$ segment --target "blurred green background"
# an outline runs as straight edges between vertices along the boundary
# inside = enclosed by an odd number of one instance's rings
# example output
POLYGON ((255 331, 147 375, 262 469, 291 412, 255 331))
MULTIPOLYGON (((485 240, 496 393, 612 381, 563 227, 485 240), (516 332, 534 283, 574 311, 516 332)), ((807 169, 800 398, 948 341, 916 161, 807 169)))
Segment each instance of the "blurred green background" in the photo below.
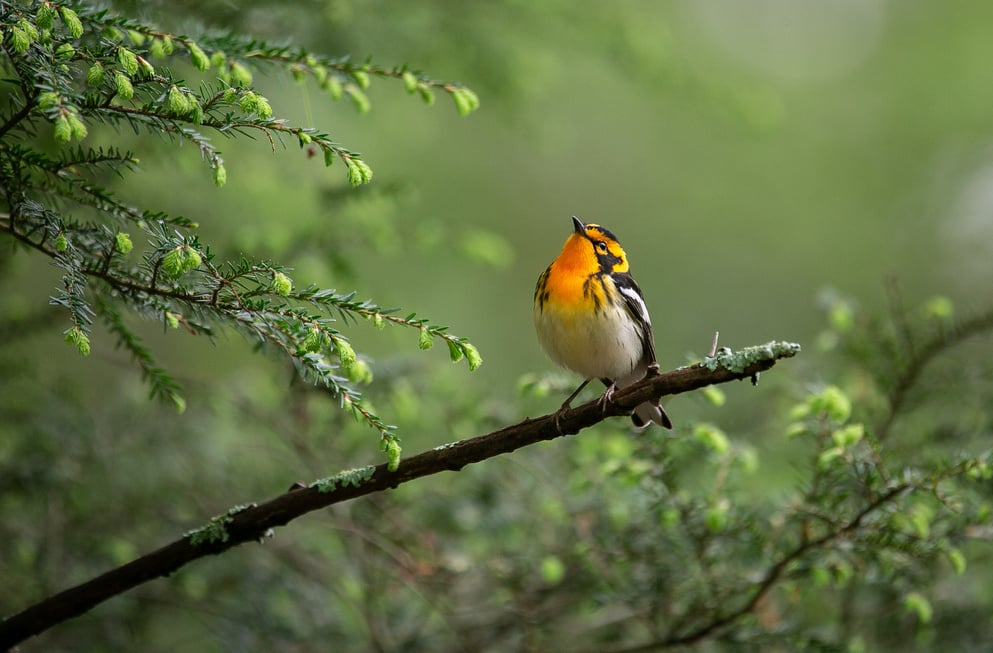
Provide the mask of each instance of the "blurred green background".
MULTIPOLYGON (((935 4, 872 2, 711 2, 530 3, 315 2, 217 12, 213 20, 321 50, 408 64, 468 84, 482 96, 483 110, 459 120, 450 106, 426 107, 385 82, 372 86, 373 111, 361 116, 315 91, 278 78, 262 81, 280 115, 323 126, 366 157, 376 170, 376 186, 332 203, 325 192, 344 180, 294 152, 295 143, 270 155, 266 143, 233 143, 224 148, 231 170, 229 187, 214 193, 192 152, 161 158, 128 185, 137 198, 200 219, 206 239, 231 252, 270 257, 297 268, 296 282, 318 281, 426 314, 474 340, 487 358, 487 368, 465 382, 509 389, 519 373, 548 367, 530 332, 531 295, 535 279, 562 246, 573 214, 608 225, 622 239, 652 309, 662 361, 681 365, 687 352, 705 351, 714 330, 732 347, 783 336, 810 344, 820 326, 817 296, 827 286, 870 307, 882 305, 890 277, 913 299, 944 292, 966 309, 988 297, 991 219, 988 189, 993 81, 985 2, 935 4), (332 242, 361 263, 361 286, 326 263, 339 253, 306 248, 292 237, 295 225, 344 231, 359 222, 369 238, 332 242)), ((355 339, 382 358, 395 350, 394 345, 356 332, 355 339)))
MULTIPOLYGON (((388 65, 406 63, 437 78, 459 80, 480 94, 482 108, 462 119, 443 95, 429 108, 390 81, 374 80, 367 115, 279 74, 255 78, 279 117, 320 127, 362 156, 376 172, 372 186, 349 190, 342 169, 308 159, 295 145, 216 138, 225 157, 229 183, 219 190, 192 147, 124 139, 144 162, 142 172, 119 182, 121 196, 137 204, 189 216, 221 259, 250 255, 287 264, 298 287, 313 282, 426 316, 474 342, 486 363, 472 375, 448 363, 445 347, 418 353, 415 333, 360 324, 343 330, 378 373, 367 394, 385 421, 399 424, 406 454, 556 408, 561 397, 517 399, 520 377, 553 370, 533 337, 531 298, 536 277, 561 249, 573 215, 611 228, 625 247, 651 310, 662 368, 679 366, 705 353, 717 329, 725 346, 738 347, 784 338, 805 345, 793 372, 812 383, 829 376, 836 362, 817 346, 827 301, 841 297, 877 316, 898 296, 910 306, 938 293, 950 297, 962 314, 988 306, 993 288, 993 4, 972 0, 933 3, 865 0, 501 2, 303 0, 299 2, 115 2, 177 32, 204 24, 388 65)), ((342 417, 325 399, 289 386, 290 372, 281 362, 250 354, 251 344, 230 333, 211 343, 152 325, 143 330, 162 362, 188 389, 189 410, 183 417, 145 400, 137 371, 98 328, 87 361, 61 343, 64 316, 55 311, 0 344, 0 369, 7 378, 6 434, 38 436, 12 487, 50 487, 6 508, 81 516, 19 525, 50 544, 60 532, 72 554, 5 540, 2 557, 43 571, 8 610, 153 548, 235 503, 266 498, 299 481, 379 460, 374 433, 342 417), (164 506, 148 500, 163 491, 176 493, 164 506), (119 503, 95 519, 92 513, 111 499, 119 503)), ((71 650, 73 633, 102 632, 100 651, 158 642, 210 650, 315 649, 285 643, 320 620, 275 586, 286 565, 302 576, 314 574, 308 541, 326 555, 349 555, 355 542, 332 545, 318 539, 328 524, 312 517, 292 526, 274 540, 278 561, 266 549, 233 553, 230 567, 206 561, 166 582, 221 613, 225 602, 238 603, 255 581, 275 604, 238 613, 267 635, 239 633, 235 617, 199 617, 151 587, 110 603, 42 643, 71 650), (143 616, 149 608, 167 611, 165 621, 143 616)), ((469 540, 446 558, 451 565, 542 555, 516 520, 535 487, 555 501, 555 474, 578 475, 567 456, 596 456, 572 441, 534 448, 467 474, 428 479, 398 491, 464 532, 501 538, 497 553, 469 540), (504 499, 473 494, 503 484, 504 499), (448 514, 453 493, 466 502, 448 514)), ((770 413, 798 394, 776 379, 778 367, 760 387, 729 386, 729 405, 719 410, 696 397, 678 397, 667 405, 676 423, 707 418, 760 448, 779 437, 764 430, 770 413)), ((40 259, 5 251, 2 287, 7 318, 37 315, 58 278, 40 259)), ((331 512, 344 522, 363 511, 380 520, 392 496, 331 512)), ((792 479, 791 467, 780 463, 766 480, 792 479)), ((367 634, 333 630, 327 635, 360 642, 367 634)), ((342 571, 344 598, 358 597, 342 571)), ((391 522, 412 538, 417 526, 391 522)), ((94 142, 119 136, 92 130, 94 142)))

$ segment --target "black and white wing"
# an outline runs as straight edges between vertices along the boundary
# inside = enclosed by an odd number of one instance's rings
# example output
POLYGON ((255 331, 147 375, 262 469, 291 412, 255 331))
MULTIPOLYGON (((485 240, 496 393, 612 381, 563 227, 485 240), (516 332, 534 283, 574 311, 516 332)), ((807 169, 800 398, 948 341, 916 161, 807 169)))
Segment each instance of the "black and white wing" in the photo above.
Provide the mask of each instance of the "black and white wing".
POLYGON ((615 273, 611 275, 618 290, 624 299, 627 310, 642 329, 643 349, 643 362, 648 365, 657 362, 650 316, 643 295, 637 283, 629 273, 615 273))

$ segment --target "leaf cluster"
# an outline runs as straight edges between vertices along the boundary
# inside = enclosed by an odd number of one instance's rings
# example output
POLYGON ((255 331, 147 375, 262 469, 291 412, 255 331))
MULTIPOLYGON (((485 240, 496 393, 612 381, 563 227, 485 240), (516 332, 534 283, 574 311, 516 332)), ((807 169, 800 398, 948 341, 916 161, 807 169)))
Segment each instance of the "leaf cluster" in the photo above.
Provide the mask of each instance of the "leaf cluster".
POLYGON ((290 138, 309 156, 319 155, 327 166, 341 160, 351 186, 370 183, 374 172, 362 157, 321 130, 280 119, 268 99, 252 84, 259 70, 280 71, 323 90, 331 101, 348 97, 361 113, 371 106, 365 91, 374 79, 392 79, 430 103, 436 90, 449 94, 463 116, 479 106, 475 94, 459 84, 438 81, 405 66, 383 67, 228 34, 178 35, 80 2, 0 3, 1 67, 0 99, 0 235, 27 251, 50 258, 62 276, 51 302, 69 315, 64 340, 84 355, 90 354, 93 323, 100 320, 137 364, 153 396, 185 409, 181 388, 129 324, 129 313, 196 336, 211 337, 217 328, 232 328, 292 361, 300 376, 319 384, 356 417, 379 430, 384 450, 400 456, 394 428, 376 415, 356 388, 373 377, 367 358, 355 351, 339 327, 364 320, 413 328, 423 350, 439 337, 447 343, 453 360, 467 359, 472 370, 482 362, 477 350, 464 339, 415 315, 400 318, 394 310, 316 285, 296 290, 289 268, 267 260, 218 261, 196 234, 197 221, 130 204, 119 197, 110 181, 138 172, 139 158, 113 144, 90 145, 99 126, 132 131, 141 138, 163 137, 195 146, 217 186, 225 185, 228 169, 214 138, 262 137, 272 145, 290 138))

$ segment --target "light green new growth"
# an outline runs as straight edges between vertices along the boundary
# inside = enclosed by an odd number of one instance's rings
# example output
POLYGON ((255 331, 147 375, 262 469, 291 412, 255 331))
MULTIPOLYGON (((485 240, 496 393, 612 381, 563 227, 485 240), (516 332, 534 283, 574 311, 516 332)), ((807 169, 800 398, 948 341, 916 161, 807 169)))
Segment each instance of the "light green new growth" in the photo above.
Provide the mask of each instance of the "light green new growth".
POLYGON ((369 466, 342 471, 332 476, 316 480, 308 486, 314 488, 323 493, 327 493, 332 492, 338 488, 350 485, 354 487, 358 487, 364 482, 370 479, 373 475, 375 471, 375 466, 369 466))
POLYGON ((801 346, 797 343, 773 341, 763 345, 745 348, 737 352, 722 347, 714 356, 705 357, 700 364, 713 372, 720 367, 733 372, 742 372, 750 365, 756 362, 794 356, 801 351, 801 346))

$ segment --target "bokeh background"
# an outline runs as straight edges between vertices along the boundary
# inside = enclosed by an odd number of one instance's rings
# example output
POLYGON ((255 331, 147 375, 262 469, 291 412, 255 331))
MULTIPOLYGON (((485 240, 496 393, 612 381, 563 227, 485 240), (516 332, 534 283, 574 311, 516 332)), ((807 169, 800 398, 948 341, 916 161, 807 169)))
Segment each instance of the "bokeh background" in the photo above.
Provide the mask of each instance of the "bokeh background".
MULTIPOLYGON (((193 148, 91 130, 93 142, 123 138, 145 163, 140 173, 117 182, 121 195, 139 205, 190 216, 220 258, 267 258, 289 266, 298 287, 313 282, 426 316, 474 342, 486 362, 476 373, 448 363, 445 348, 417 352, 416 333, 358 325, 343 329, 378 374, 367 394, 385 421, 398 424, 408 454, 556 408, 560 395, 519 398, 521 378, 554 371, 532 336, 531 300, 535 279, 561 248, 573 215, 610 227, 624 244, 651 311, 663 367, 681 366, 707 352, 715 329, 732 348, 786 338, 806 347, 792 372, 810 385, 827 379, 836 364, 823 342, 826 306, 841 299, 872 316, 946 295, 962 314, 987 307, 993 291, 993 4, 979 1, 834 0, 523 2, 305 0, 281 3, 168 1, 113 3, 179 33, 202 24, 386 65, 402 64, 470 86, 482 98, 481 110, 463 119, 443 95, 430 107, 387 80, 373 80, 368 114, 276 73, 255 78, 279 117, 320 127, 363 156, 376 172, 371 186, 350 190, 342 170, 308 158, 295 144, 216 138, 227 162, 228 184, 219 190, 193 148)), ((140 328, 162 362, 188 389, 185 415, 148 401, 137 371, 98 328, 86 361, 60 341, 65 317, 44 305, 59 276, 41 260, 4 249, 1 308, 9 320, 0 347, 5 390, 4 456, 19 463, 6 479, 3 560, 11 561, 5 586, 22 588, 3 605, 8 611, 153 548, 235 504, 270 497, 290 485, 379 460, 375 434, 343 417, 324 397, 290 383, 290 370, 232 333, 210 342, 150 324, 140 328)), ((389 636, 378 641, 371 593, 397 591, 425 599, 415 580, 482 566, 496 585, 517 562, 555 580, 558 561, 522 521, 539 494, 547 511, 563 510, 581 460, 595 466, 598 454, 575 441, 541 446, 463 474, 419 481, 418 487, 300 521, 262 547, 205 562, 104 606, 23 650, 308 650, 336 641, 345 650, 391 650, 389 636), (365 547, 382 549, 412 575, 399 580, 361 555, 365 547), (425 514, 441 532, 465 535, 444 543, 423 532, 425 514), (393 501, 419 505, 419 518, 391 507, 393 501)), ((770 457, 780 437, 765 430, 769 415, 800 391, 776 379, 776 370, 756 389, 732 385, 722 409, 696 397, 673 398, 668 408, 676 423, 706 418, 770 457)), ((506 607, 514 593, 461 586, 445 629, 475 625, 482 640, 511 636, 481 614, 525 615, 525 606, 506 607)), ((754 495, 773 495, 795 476, 790 461, 772 461, 754 495)), ((389 610, 393 625, 422 617, 421 630, 436 628, 442 606, 428 618, 389 610)), ((435 650, 489 650, 438 638, 435 650)), ((520 639, 507 639, 505 651, 526 648, 520 639)))
MULTIPOLYGON (((192 152, 161 159, 129 184, 153 205, 200 218, 207 241, 296 266, 297 278, 345 288, 356 285, 327 264, 338 252, 306 251, 292 237, 292 225, 321 223, 338 232, 359 221, 369 236, 337 244, 362 258, 360 294, 430 316, 469 337, 487 354, 487 369, 466 382, 505 388, 518 374, 547 366, 530 333, 531 294, 536 277, 559 251, 574 215, 607 225, 623 240, 656 322, 661 358, 673 365, 708 347, 713 330, 722 330, 724 344, 739 346, 778 337, 810 343, 822 323, 817 296, 828 287, 869 306, 882 306, 889 277, 913 300, 942 292, 968 308, 988 296, 993 241, 990 198, 993 74, 985 3, 960 0, 937 5, 876 1, 736 3, 708 2, 533 3, 311 2, 232 7, 207 5, 209 21, 309 47, 389 64, 402 61, 438 77, 461 81, 479 92, 484 108, 467 119, 458 119, 452 106, 427 107, 386 82, 371 87, 372 113, 358 116, 349 105, 330 103, 319 91, 277 78, 263 81, 281 115, 322 126, 367 158, 375 168, 377 187, 332 203, 326 193, 345 180, 300 156, 294 143, 270 153, 265 143, 232 143, 225 151, 231 167, 230 186, 214 193, 192 152), (376 201, 392 191, 395 201, 376 201)), ((396 349, 371 337, 367 346, 383 356, 396 349)), ((205 7, 196 2, 189 11, 202 17, 205 7)))

